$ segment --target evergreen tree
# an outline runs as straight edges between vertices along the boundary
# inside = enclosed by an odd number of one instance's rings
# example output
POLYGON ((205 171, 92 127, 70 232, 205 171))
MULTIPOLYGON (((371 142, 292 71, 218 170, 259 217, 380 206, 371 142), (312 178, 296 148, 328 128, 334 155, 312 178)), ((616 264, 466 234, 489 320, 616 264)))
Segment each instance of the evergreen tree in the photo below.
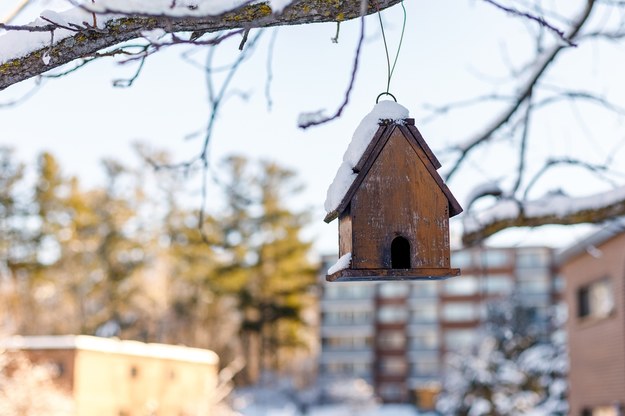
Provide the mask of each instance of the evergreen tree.
POLYGON ((307 258, 311 243, 301 241, 300 233, 307 220, 306 213, 294 212, 287 207, 286 198, 297 192, 300 188, 294 185, 294 173, 273 163, 263 162, 256 167, 246 166, 246 162, 239 158, 232 158, 228 161, 234 167, 233 184, 248 183, 252 188, 246 191, 240 188, 228 195, 233 206, 242 205, 248 208, 236 218, 243 224, 239 229, 242 236, 230 244, 230 249, 237 253, 235 257, 241 260, 240 270, 245 276, 245 280, 237 295, 242 315, 241 334, 248 363, 246 371, 247 381, 254 381, 264 371, 279 370, 290 352, 304 344, 306 326, 302 313, 311 302, 310 289, 314 283, 315 271, 307 258))

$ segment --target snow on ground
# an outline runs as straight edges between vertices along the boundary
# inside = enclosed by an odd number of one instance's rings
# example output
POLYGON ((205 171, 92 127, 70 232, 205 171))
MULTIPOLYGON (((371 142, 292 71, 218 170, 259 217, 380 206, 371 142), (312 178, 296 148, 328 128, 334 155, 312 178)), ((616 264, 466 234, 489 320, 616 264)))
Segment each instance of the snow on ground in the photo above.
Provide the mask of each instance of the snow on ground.
POLYGON ((400 121, 409 117, 409 111, 401 105, 393 101, 381 101, 375 105, 370 113, 365 116, 356 129, 352 137, 352 139, 343 157, 343 162, 339 168, 335 177, 327 192, 326 200, 324 205, 326 212, 330 213, 336 209, 341 202, 347 191, 356 178, 353 169, 360 160, 362 156, 379 127, 379 120, 391 120, 400 121))
POLYGON ((406 404, 396 404, 376 405, 372 407, 356 407, 352 405, 340 404, 330 404, 310 407, 305 413, 301 413, 293 406, 280 406, 272 407, 265 405, 253 405, 243 410, 239 410, 243 416, 344 416, 351 416, 356 414, 360 416, 422 416, 435 415, 435 413, 420 413, 414 406, 406 404))

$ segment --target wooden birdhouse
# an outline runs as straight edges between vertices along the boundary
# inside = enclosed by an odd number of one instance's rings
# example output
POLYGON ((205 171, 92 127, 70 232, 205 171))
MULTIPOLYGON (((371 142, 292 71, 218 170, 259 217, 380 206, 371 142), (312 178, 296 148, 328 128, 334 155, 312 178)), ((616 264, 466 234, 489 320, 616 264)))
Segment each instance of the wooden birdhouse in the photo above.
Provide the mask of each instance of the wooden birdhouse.
POLYGON ((339 218, 339 264, 325 277, 329 281, 384 280, 437 280, 459 275, 461 271, 450 267, 449 218, 463 212, 461 207, 437 172, 441 165, 415 126, 414 119, 380 120, 378 129, 352 170, 352 183, 346 189, 337 207, 328 213, 325 219, 327 223, 339 218))

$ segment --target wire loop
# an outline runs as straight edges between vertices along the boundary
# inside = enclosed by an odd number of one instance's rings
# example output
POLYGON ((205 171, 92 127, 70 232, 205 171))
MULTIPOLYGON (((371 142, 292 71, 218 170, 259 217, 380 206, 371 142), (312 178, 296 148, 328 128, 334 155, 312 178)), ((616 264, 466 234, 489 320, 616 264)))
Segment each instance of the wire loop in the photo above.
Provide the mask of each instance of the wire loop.
POLYGON ((383 92, 379 94, 376 99, 376 104, 380 103, 379 102, 379 100, 382 96, 387 95, 391 97, 396 103, 397 101, 396 97, 392 94, 388 92, 383 92))

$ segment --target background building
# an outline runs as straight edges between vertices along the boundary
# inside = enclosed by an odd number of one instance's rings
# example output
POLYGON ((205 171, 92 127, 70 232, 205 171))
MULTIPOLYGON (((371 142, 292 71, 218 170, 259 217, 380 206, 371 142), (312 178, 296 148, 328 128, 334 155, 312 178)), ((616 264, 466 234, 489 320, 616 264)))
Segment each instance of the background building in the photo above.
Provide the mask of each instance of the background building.
POLYGON ((433 408, 436 394, 439 390, 445 352, 470 347, 478 340, 477 328, 483 319, 488 301, 516 294, 531 308, 533 320, 547 326, 549 308, 560 300, 562 285, 555 273, 553 250, 545 247, 524 248, 474 248, 452 252, 452 267, 462 268, 462 276, 439 282, 418 281, 408 282, 371 282, 327 283, 324 279, 324 272, 337 258, 329 256, 324 259, 321 277, 320 327, 322 348, 319 367, 321 375, 331 377, 362 377, 373 385, 378 395, 386 402, 414 402, 421 408, 433 408))
POLYGON ((87 336, 43 336, 13 337, 0 341, 0 347, 8 351, 23 352, 32 361, 38 363, 49 363, 55 367, 57 376, 56 383, 71 395, 74 401, 75 414, 79 416, 136 416, 150 414, 178 416, 185 415, 209 414, 216 388, 219 363, 217 355, 213 351, 169 345, 145 343, 87 336))
POLYGON ((561 271, 566 280, 565 298, 569 308, 569 317, 567 326, 570 360, 569 384, 570 416, 622 416, 625 412, 625 234, 622 226, 611 225, 565 251, 559 257, 561 271))

